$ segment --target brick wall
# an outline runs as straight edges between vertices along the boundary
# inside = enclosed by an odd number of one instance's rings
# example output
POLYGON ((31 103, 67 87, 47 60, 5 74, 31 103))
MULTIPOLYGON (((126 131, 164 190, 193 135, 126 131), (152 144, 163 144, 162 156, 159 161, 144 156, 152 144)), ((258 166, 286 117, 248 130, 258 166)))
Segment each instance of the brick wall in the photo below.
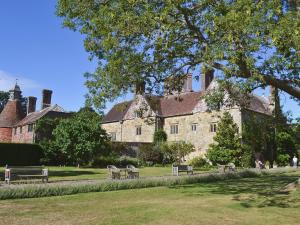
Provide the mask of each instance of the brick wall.
POLYGON ((13 128, 12 133, 12 142, 17 143, 34 143, 34 131, 29 132, 28 130, 28 126, 30 125, 23 125, 22 128, 22 132, 21 134, 20 129, 22 127, 19 127, 18 126, 15 134, 15 128, 13 128))
POLYGON ((12 138, 12 128, 0 128, 0 142, 11 142, 12 138))

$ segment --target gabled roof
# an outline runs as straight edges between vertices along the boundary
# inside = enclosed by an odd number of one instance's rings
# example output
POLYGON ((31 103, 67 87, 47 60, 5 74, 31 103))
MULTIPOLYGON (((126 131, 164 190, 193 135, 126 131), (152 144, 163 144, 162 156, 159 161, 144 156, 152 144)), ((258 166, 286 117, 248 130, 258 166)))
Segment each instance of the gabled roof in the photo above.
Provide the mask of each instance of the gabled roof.
POLYGON ((21 102, 18 100, 9 100, 5 106, 3 110, 0 115, 0 126, 1 128, 8 127, 13 127, 14 125, 15 124, 24 118, 24 114, 22 110, 21 102))
POLYGON ((173 95, 164 97, 160 99, 160 110, 159 112, 160 116, 165 117, 169 117, 181 115, 192 114, 193 110, 199 101, 202 95, 202 92, 186 92, 188 93, 184 93, 177 95, 173 95))
POLYGON ((102 121, 104 123, 108 123, 112 122, 121 121, 130 107, 133 102, 134 101, 126 101, 128 102, 123 102, 115 105, 105 116, 102 121))
POLYGON ((27 115, 26 117, 16 124, 14 125, 17 126, 23 126, 29 124, 35 123, 38 120, 50 113, 54 113, 52 112, 58 113, 62 113, 66 114, 66 113, 63 109, 63 108, 57 105, 53 105, 53 106, 48 107, 40 111, 33 112, 27 115))

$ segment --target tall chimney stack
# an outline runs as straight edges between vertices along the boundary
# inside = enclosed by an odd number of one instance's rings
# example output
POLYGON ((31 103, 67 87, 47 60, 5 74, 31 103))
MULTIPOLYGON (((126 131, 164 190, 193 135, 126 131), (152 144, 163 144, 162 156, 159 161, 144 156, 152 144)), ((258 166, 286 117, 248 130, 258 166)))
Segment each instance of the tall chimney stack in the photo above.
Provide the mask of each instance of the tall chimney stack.
POLYGON ((136 83, 135 90, 135 94, 138 95, 143 95, 145 92, 145 85, 146 85, 145 81, 137 81, 136 83))
POLYGON ((42 92, 42 109, 44 109, 51 106, 52 91, 50 90, 45 90, 45 88, 42 92))
POLYGON ((31 96, 27 98, 27 115, 31 113, 36 111, 36 103, 37 99, 38 98, 34 97, 31 96))
POLYGON ((209 69, 203 74, 202 75, 202 89, 203 91, 207 90, 208 87, 214 78, 214 69, 209 69))
POLYGON ((192 74, 187 74, 187 75, 184 82, 183 91, 186 92, 192 92, 192 74))

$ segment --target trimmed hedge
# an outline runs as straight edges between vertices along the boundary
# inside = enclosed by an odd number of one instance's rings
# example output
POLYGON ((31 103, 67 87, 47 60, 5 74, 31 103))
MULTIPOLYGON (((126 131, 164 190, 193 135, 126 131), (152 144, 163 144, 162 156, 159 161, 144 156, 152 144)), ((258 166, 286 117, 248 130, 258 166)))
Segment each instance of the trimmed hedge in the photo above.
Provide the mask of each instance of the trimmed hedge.
POLYGON ((6 166, 4 165, 15 166, 31 166, 40 165, 40 159, 41 159, 43 155, 43 151, 41 147, 39 145, 35 144, 28 144, 6 143, 0 143, 0 166, 6 166))

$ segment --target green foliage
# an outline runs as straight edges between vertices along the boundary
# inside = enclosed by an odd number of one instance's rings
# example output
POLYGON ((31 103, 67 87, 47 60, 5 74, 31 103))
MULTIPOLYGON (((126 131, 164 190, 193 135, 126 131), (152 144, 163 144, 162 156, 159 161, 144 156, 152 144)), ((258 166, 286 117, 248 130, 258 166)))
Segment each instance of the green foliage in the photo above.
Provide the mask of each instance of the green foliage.
POLYGON ((55 138, 53 134, 53 132, 61 121, 61 119, 55 118, 57 119, 49 118, 43 118, 43 119, 37 121, 35 128, 36 137, 36 142, 42 147, 43 151, 43 157, 41 160, 43 164, 50 165, 56 165, 63 164, 67 161, 65 156, 55 144, 54 142, 55 138))
POLYGON ((284 132, 278 132, 276 135, 277 155, 278 153, 277 162, 280 155, 289 155, 290 158, 297 154, 296 146, 295 145, 295 141, 290 133, 284 132))
POLYGON ((176 142, 170 143, 164 142, 159 145, 159 148, 163 154, 164 162, 169 163, 173 163, 175 162, 179 164, 184 160, 185 156, 186 156, 195 151, 195 147, 192 144, 184 142, 176 142))
POLYGON ((201 156, 197 157, 196 157, 192 159, 192 160, 188 163, 194 167, 199 168, 206 168, 210 167, 210 164, 209 164, 207 159, 201 156))
POLYGON ((286 154, 279 154, 277 157, 277 161, 276 161, 278 166, 284 167, 282 166, 288 166, 290 163, 290 159, 291 161, 290 155, 286 154))
POLYGON ((133 165, 137 168, 140 164, 139 160, 137 158, 127 157, 118 157, 111 155, 107 155, 109 156, 99 156, 94 158, 92 162, 92 166, 94 167, 101 168, 105 168, 109 165, 115 165, 115 166, 123 168, 127 166, 128 165, 133 165))
POLYGON ((76 114, 72 117, 67 119, 61 120, 60 122, 53 132, 54 140, 54 146, 64 155, 66 159, 66 163, 70 165, 81 164, 79 165, 86 164, 92 160, 94 156, 99 155, 103 155, 108 154, 108 150, 107 145, 108 140, 106 132, 102 129, 100 125, 101 121, 101 117, 97 113, 89 111, 84 110, 76 114))
POLYGON ((42 148, 39 145, 35 144, 25 144, 5 143, 0 143, 0 165, 3 166, 7 165, 12 166, 31 166, 40 165, 40 159, 42 158, 43 154, 42 148))
POLYGON ((207 155, 210 161, 214 164, 227 164, 232 162, 236 165, 240 165, 241 163, 242 150, 240 142, 240 137, 238 131, 238 126, 234 123, 233 118, 228 112, 225 112, 223 116, 218 124, 218 128, 216 134, 214 138, 215 143, 210 145, 207 155))
POLYGON ((9 98, 9 92, 0 91, 0 113, 1 113, 5 106, 9 98))
POLYGON ((243 153, 242 160, 245 165, 250 166, 254 166, 255 156, 256 153, 260 153, 263 155, 264 159, 273 162, 275 158, 275 149, 274 142, 275 144, 274 135, 275 137, 274 118, 256 114, 246 111, 248 112, 244 112, 244 121, 242 133, 243 133, 242 141, 243 145, 243 153))
POLYGON ((163 156, 159 147, 157 147, 157 145, 148 144, 144 144, 140 146, 138 152, 138 157, 143 163, 152 162, 152 164, 161 164, 163 159, 163 156))
POLYGON ((157 130, 156 130, 154 134, 153 140, 154 144, 157 144, 162 142, 166 142, 167 140, 167 135, 165 131, 161 129, 157 130))
POLYGON ((219 72, 222 79, 235 83, 241 83, 254 88, 271 84, 299 99, 300 95, 299 87, 300 69, 299 63, 300 29, 299 11, 294 7, 288 7, 287 0, 269 0, 259 1, 245 0, 231 1, 223 0, 217 1, 213 0, 197 1, 190 0, 160 1, 130 1, 126 0, 112 1, 79 1, 75 4, 74 0, 57 0, 57 15, 63 18, 64 26, 80 32, 85 37, 84 45, 90 56, 98 61, 98 67, 94 73, 86 74, 87 80, 86 84, 89 90, 90 96, 94 104, 100 107, 108 100, 112 100, 131 89, 138 82, 146 81, 148 91, 155 90, 161 92, 160 85, 170 74, 182 79, 187 72, 199 74, 199 68, 213 68, 219 72))

